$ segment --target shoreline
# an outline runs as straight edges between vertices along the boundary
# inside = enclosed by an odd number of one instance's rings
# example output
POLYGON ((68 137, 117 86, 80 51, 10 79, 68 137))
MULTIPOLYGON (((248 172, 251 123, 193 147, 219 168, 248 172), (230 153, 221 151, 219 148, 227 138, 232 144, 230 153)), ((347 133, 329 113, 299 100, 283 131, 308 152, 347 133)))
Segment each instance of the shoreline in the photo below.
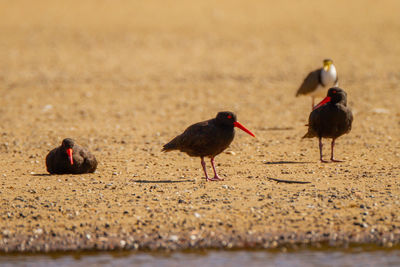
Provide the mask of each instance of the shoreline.
POLYGON ((79 252, 86 251, 90 252, 111 251, 171 252, 184 251, 223 250, 254 250, 265 249, 269 250, 274 249, 282 250, 317 249, 343 249, 363 247, 368 247, 374 249, 381 249, 400 248, 400 234, 395 234, 391 233, 374 235, 366 233, 359 233, 355 235, 347 235, 343 233, 320 234, 313 233, 299 235, 293 234, 279 235, 266 234, 241 236, 223 235, 219 235, 219 238, 215 237, 200 237, 195 239, 187 235, 172 235, 160 238, 158 235, 152 235, 145 237, 132 236, 114 237, 107 237, 101 236, 88 239, 87 238, 55 237, 51 237, 43 235, 37 237, 17 238, 2 238, 0 245, 0 253, 36 253, 79 252))

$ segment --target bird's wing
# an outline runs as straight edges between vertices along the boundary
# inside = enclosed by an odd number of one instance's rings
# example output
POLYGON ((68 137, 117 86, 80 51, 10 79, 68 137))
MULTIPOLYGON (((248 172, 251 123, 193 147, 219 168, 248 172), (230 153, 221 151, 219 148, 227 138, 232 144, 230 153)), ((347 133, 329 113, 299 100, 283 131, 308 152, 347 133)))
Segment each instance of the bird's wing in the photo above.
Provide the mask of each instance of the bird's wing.
POLYGON ((56 154, 57 148, 56 148, 52 150, 51 150, 46 157, 46 166, 47 170, 49 173, 53 173, 54 171, 54 160, 56 156, 56 154))
POLYGON ((203 121, 205 122, 200 122, 192 125, 187 128, 181 136, 180 141, 182 148, 188 148, 197 149, 202 147, 208 144, 213 139, 209 137, 212 136, 214 127, 210 127, 210 125, 211 121, 203 121))
POLYGON ((304 80, 300 87, 297 91, 296 96, 307 94, 312 92, 317 88, 320 83, 320 74, 322 69, 317 69, 317 70, 310 72, 306 78, 304 80))
POLYGON ((201 142, 205 138, 201 137, 209 131, 207 126, 210 121, 205 121, 194 124, 190 126, 181 134, 172 139, 171 141, 164 145, 162 151, 168 152, 176 149, 187 152, 193 148, 197 148, 201 142))
POLYGON ((320 110, 318 110, 316 109, 311 112, 309 116, 309 123, 305 126, 308 126, 308 132, 302 137, 305 138, 311 138, 317 136, 317 134, 314 127, 316 126, 314 125, 319 125, 321 118, 320 110))
POLYGON ((351 130, 353 118, 353 115, 350 109, 347 107, 343 105, 338 105, 339 107, 340 116, 338 120, 339 120, 338 124, 341 130, 346 133, 350 132, 351 130))
POLYGON ((90 172, 94 172, 97 166, 97 161, 94 155, 87 149, 79 146, 77 149, 77 153, 75 153, 76 155, 77 156, 73 158, 78 162, 76 163, 81 165, 81 167, 79 168, 87 169, 87 172, 92 173, 90 172))
POLYGON ((88 172, 91 173, 95 171, 97 167, 98 162, 97 161, 95 157, 91 152, 86 149, 85 148, 84 163, 85 165, 89 167, 88 172))

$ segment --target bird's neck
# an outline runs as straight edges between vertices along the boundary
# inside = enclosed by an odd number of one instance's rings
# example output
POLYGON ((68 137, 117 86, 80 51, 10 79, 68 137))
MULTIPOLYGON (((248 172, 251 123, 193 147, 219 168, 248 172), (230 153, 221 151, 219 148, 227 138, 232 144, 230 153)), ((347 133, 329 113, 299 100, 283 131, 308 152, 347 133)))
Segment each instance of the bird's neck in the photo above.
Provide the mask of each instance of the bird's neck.
POLYGON ((338 105, 339 104, 345 106, 347 106, 347 101, 344 97, 344 99, 340 99, 342 100, 336 102, 332 102, 333 105, 338 105))
POLYGON ((322 70, 321 80, 324 86, 331 86, 335 85, 337 78, 337 74, 335 66, 332 64, 329 69, 328 71, 322 70))
POLYGON ((234 127, 235 126, 226 124, 220 123, 215 124, 218 125, 216 126, 224 130, 225 131, 233 131, 234 129, 234 127))
POLYGON ((343 105, 343 106, 347 106, 347 100, 346 99, 342 99, 342 100, 337 103, 339 103, 343 105))

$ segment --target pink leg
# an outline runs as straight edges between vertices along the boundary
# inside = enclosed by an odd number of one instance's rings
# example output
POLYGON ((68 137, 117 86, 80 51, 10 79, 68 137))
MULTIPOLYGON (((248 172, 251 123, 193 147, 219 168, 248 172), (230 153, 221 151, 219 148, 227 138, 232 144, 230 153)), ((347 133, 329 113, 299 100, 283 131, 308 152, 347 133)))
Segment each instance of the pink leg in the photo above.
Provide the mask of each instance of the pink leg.
POLYGON ((205 175, 206 181, 209 181, 210 180, 207 174, 206 168, 206 164, 204 160, 204 157, 201 157, 201 164, 205 175))
POLYGON ((332 139, 331 148, 331 161, 334 162, 343 162, 342 160, 338 160, 334 159, 334 151, 335 139, 332 139))
POLYGON ((214 172, 214 178, 210 179, 210 180, 214 181, 225 180, 221 178, 220 178, 216 172, 216 170, 214 164, 214 159, 212 156, 211 160, 211 164, 214 172))
POLYGON ((319 143, 320 157, 320 161, 323 163, 328 163, 328 161, 323 160, 323 154, 322 152, 323 148, 322 139, 323 138, 319 137, 319 143))

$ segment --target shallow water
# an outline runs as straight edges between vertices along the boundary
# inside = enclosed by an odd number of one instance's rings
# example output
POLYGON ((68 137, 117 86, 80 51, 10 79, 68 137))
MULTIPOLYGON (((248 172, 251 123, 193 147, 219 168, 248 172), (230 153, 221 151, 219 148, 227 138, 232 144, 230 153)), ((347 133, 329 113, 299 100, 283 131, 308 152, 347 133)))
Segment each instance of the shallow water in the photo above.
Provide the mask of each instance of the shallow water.
POLYGON ((72 253, 64 255, 60 254, 22 255, 4 255, 0 256, 0 266, 55 266, 59 267, 68 266, 157 266, 165 267, 176 266, 204 267, 209 266, 217 267, 220 266, 234 267, 249 266, 280 266, 284 267, 309 266, 377 266, 381 267, 386 266, 400 266, 400 250, 357 251, 347 252, 335 250, 327 251, 322 251, 302 250, 304 251, 286 252, 246 251, 212 251, 201 253, 186 253, 180 252, 168 254, 160 253, 150 253, 138 252, 134 253, 122 252, 106 253, 108 252, 90 253, 72 253))

